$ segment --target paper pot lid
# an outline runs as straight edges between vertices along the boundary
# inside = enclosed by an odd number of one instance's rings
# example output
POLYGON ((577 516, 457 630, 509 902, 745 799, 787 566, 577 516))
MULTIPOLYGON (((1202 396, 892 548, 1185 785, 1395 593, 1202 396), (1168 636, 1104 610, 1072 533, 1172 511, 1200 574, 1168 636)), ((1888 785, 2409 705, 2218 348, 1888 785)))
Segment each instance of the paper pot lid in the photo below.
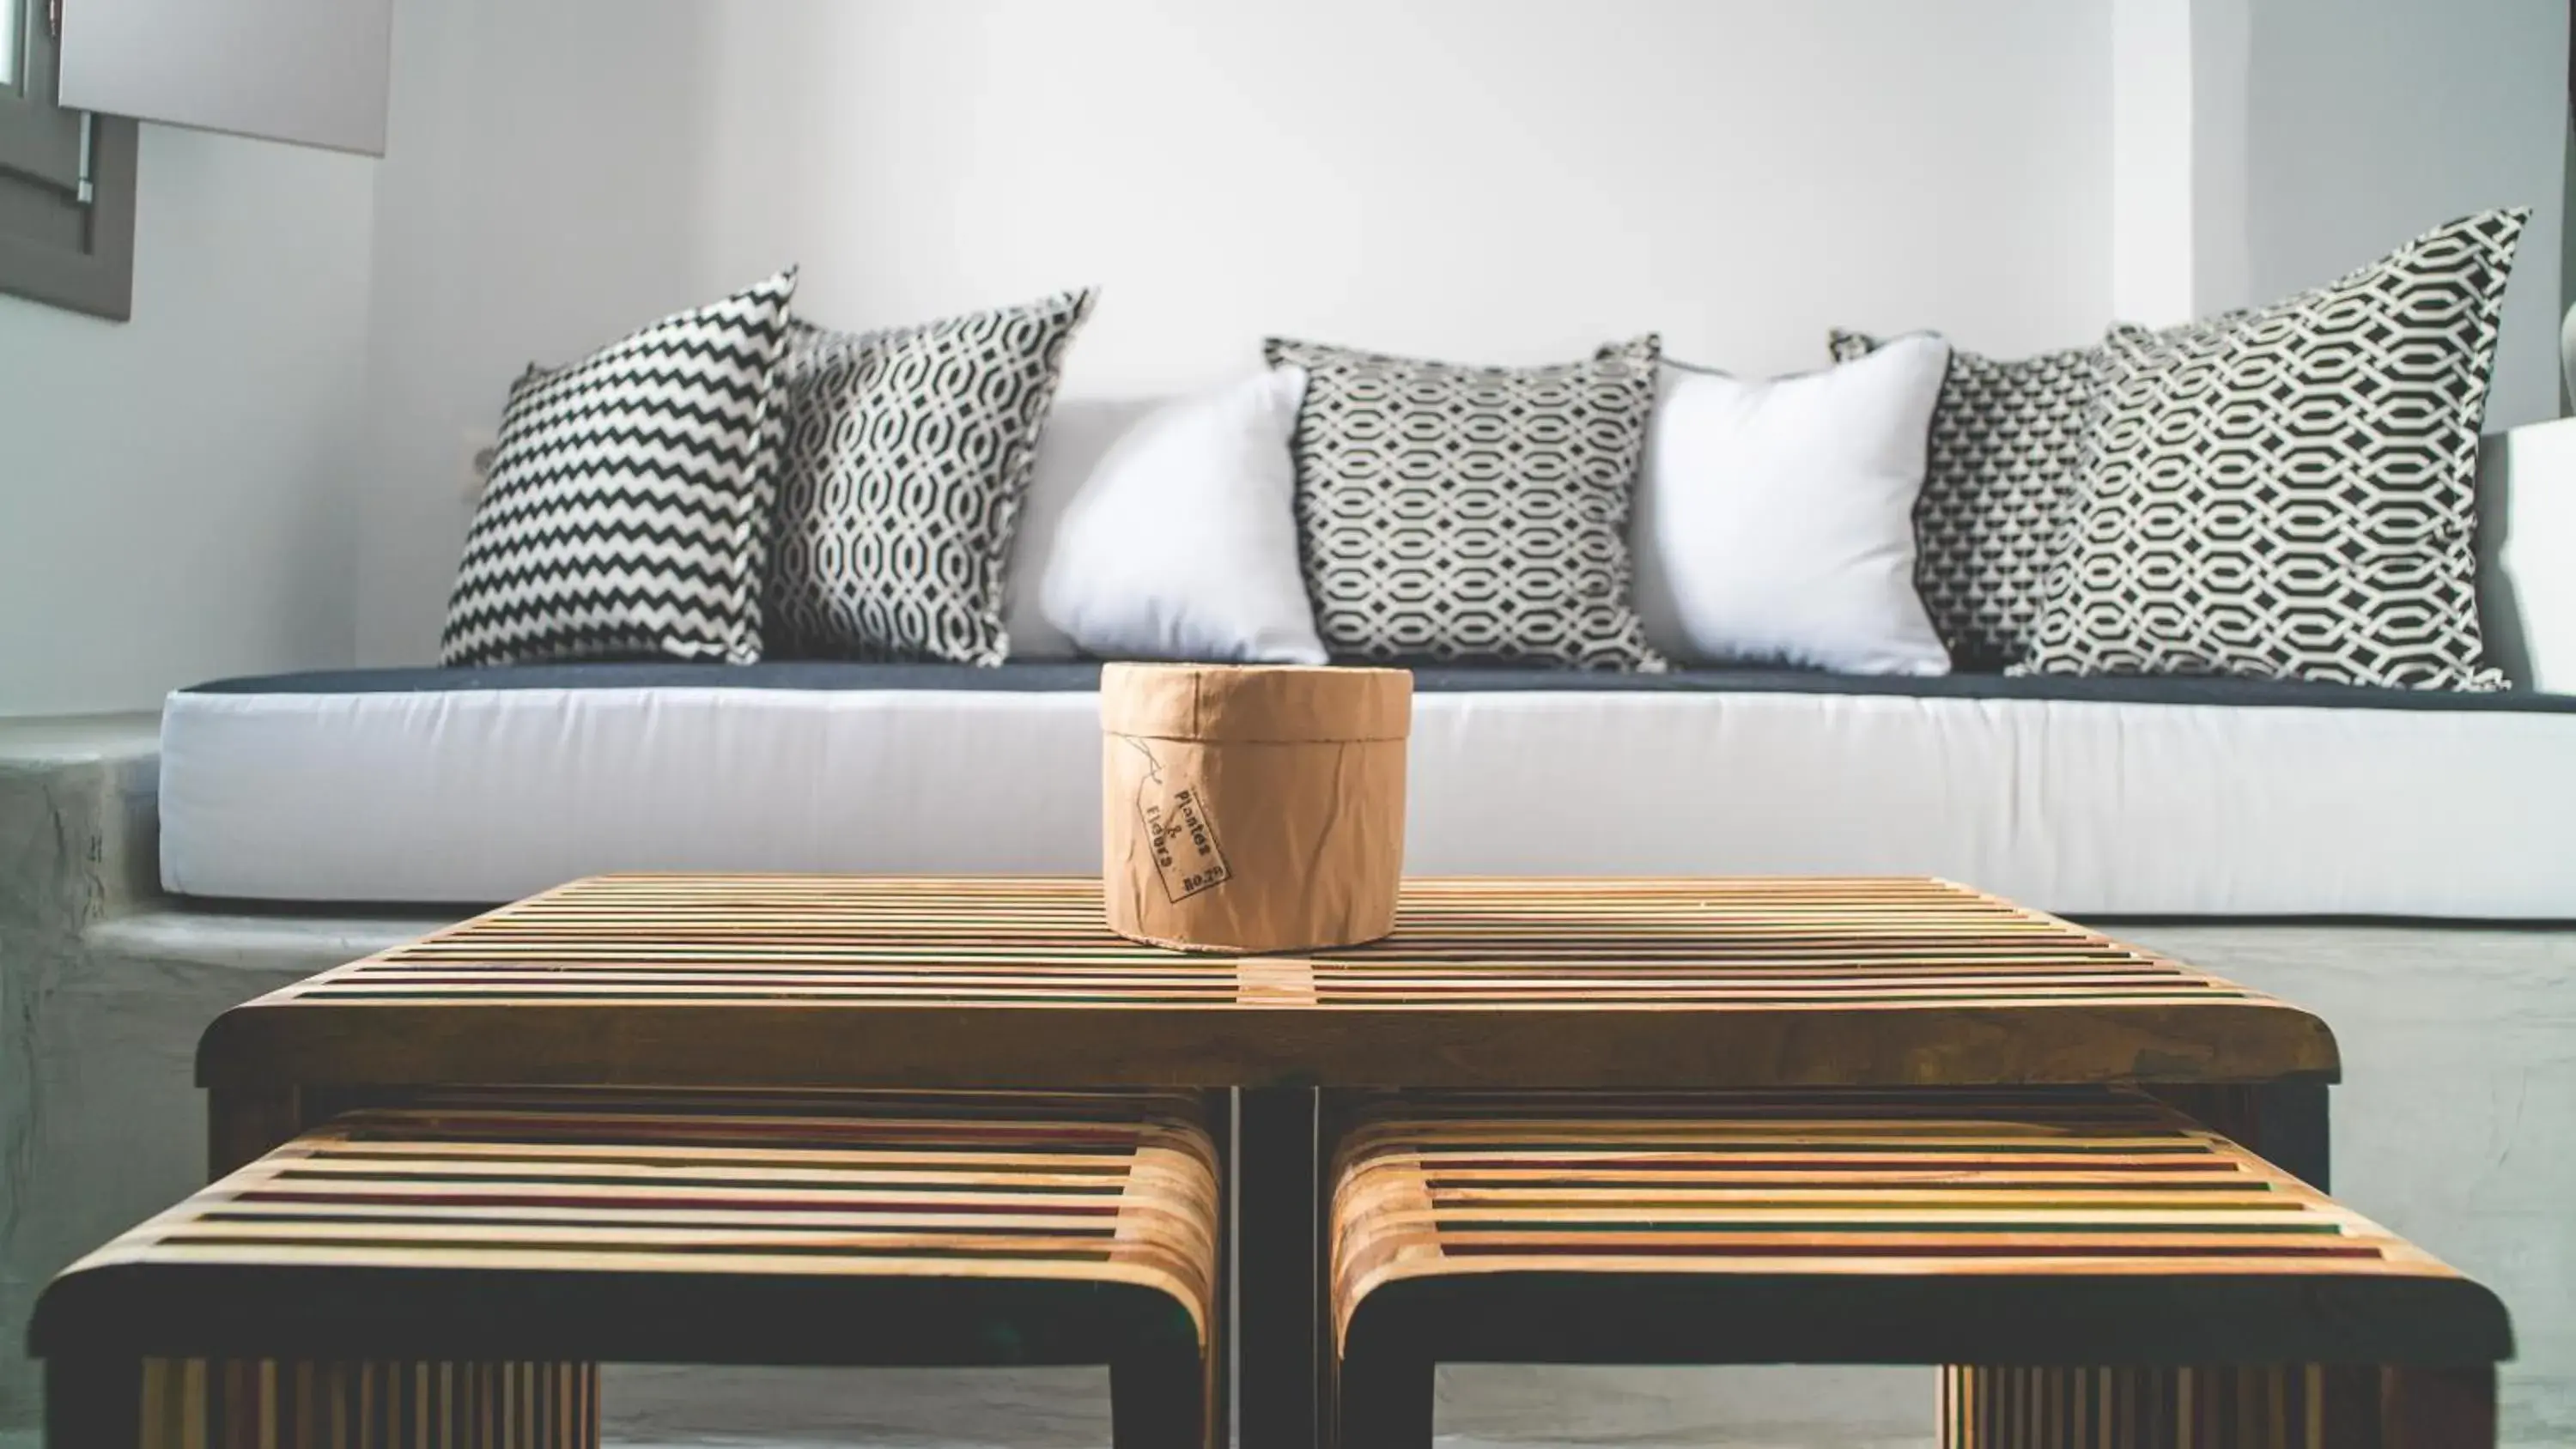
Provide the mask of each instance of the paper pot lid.
POLYGON ((1141 738, 1252 743, 1300 743, 1406 739, 1410 727, 1412 676, 1407 670, 1360 667, 1111 663, 1102 668, 1101 699, 1103 727, 1108 733, 1141 738))

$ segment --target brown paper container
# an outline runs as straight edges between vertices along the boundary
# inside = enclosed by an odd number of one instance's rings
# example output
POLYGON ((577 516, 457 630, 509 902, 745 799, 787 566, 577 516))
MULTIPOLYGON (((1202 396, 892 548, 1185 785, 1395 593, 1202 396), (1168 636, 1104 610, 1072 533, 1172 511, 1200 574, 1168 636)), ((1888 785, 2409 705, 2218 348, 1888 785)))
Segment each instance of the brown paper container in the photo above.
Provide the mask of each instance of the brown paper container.
POLYGON ((1302 951, 1361 943, 1392 932, 1402 861, 1411 675, 1399 669, 1113 664, 1103 669, 1105 895, 1110 928, 1136 940, 1186 950, 1224 952, 1302 951))

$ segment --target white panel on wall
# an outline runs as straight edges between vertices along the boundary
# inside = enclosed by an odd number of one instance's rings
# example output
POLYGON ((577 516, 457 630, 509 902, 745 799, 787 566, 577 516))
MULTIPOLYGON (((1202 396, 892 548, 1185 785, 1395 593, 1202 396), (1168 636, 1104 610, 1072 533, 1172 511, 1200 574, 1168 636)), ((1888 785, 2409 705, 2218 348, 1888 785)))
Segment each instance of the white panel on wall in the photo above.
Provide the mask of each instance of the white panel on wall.
POLYGON ((2114 0, 2112 11, 2112 309, 2118 319, 2159 328, 2188 320, 2193 314, 2194 262, 2194 6, 2191 0, 2114 0))
POLYGON ((376 155, 384 153, 392 0, 65 0, 62 22, 60 97, 68 107, 376 155))
POLYGON ((2330 281, 2450 219, 2496 205, 2531 207, 2506 302, 2485 427, 2495 432, 2559 416, 2560 210, 2567 142, 2568 8, 2550 0, 2260 0, 2244 7, 2249 21, 2245 164, 2250 271, 2245 299, 2259 302, 2330 281))
POLYGON ((2487 435, 2481 455, 2480 593, 2487 653, 2521 686, 2549 693, 2576 693, 2576 572, 2567 563, 2576 557, 2576 418, 2562 418, 2487 435))

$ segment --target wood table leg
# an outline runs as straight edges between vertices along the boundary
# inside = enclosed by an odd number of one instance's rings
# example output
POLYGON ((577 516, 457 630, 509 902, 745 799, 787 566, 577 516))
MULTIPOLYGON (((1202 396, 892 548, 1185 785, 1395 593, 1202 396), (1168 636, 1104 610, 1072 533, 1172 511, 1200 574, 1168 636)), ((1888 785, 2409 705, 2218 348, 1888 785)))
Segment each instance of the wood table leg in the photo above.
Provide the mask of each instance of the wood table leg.
POLYGON ((2147 1087, 2148 1093, 2258 1154, 2320 1191, 2330 1191, 2329 1084, 2318 1081, 2293 1081, 2261 1084, 2165 1085, 2147 1087))
POLYGON ((2254 1122, 2251 1139, 2244 1144, 2320 1192, 2330 1190, 2331 1155, 2329 1085, 2323 1082, 2300 1081, 2264 1084, 2252 1088, 2254 1122))
POLYGON ((1318 1092, 1309 1088, 1248 1088, 1242 1091, 1235 1158, 1238 1321, 1236 1402, 1243 1449, 1315 1449, 1319 1428, 1318 1309, 1321 1275, 1318 1253, 1318 1092))
POLYGON ((208 1181, 220 1178, 290 1140, 307 1126, 302 1117, 302 1094, 293 1088, 256 1089, 216 1087, 207 1090, 208 1130, 208 1181))

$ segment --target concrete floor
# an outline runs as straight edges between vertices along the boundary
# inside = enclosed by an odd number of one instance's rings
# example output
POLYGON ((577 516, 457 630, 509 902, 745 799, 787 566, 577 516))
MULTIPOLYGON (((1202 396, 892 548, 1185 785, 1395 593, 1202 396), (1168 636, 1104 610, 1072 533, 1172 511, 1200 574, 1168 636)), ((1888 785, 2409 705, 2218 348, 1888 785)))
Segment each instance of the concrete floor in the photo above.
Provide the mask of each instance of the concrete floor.
MULTIPOLYGON (((1478 1365, 1442 1369, 1434 1420, 1443 1443, 1458 1449, 1540 1445, 1721 1446, 1727 1449, 1924 1449, 1931 1444, 1932 1375, 1917 1369, 1830 1369, 1544 1368, 1478 1365)), ((743 1425, 760 1425, 762 1443, 800 1446, 863 1445, 878 1449, 1094 1449, 1110 1441, 1106 1373, 1090 1369, 993 1371, 661 1369, 612 1365, 603 1386, 612 1438, 621 1443, 677 1446, 730 1444, 743 1425)))

